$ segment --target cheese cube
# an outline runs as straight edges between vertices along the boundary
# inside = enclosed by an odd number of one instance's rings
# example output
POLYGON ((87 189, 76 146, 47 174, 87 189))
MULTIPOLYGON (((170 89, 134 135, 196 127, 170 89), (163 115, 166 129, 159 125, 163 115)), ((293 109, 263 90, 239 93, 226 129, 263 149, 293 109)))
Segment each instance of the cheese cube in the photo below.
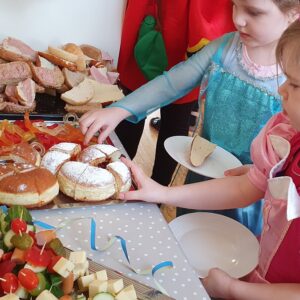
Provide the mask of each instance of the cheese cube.
POLYGON ((93 281, 95 280, 95 275, 93 274, 89 274, 91 275, 87 275, 79 278, 77 282, 78 282, 78 284, 80 291, 87 291, 88 289, 89 284, 93 281))
POLYGON ((70 253, 69 260, 75 265, 81 266, 84 267, 87 261, 86 254, 86 252, 84 251, 75 251, 70 253))
POLYGON ((137 297, 136 292, 133 285, 129 285, 120 291, 115 297, 116 300, 137 300, 137 297))
POLYGON ((26 289, 20 285, 19 285, 17 289, 14 293, 16 295, 21 299, 27 299, 28 297, 28 293, 26 289))
POLYGON ((74 271, 73 269, 74 276, 74 280, 78 279, 80 277, 84 276, 87 272, 89 265, 88 261, 87 260, 83 266, 82 266, 78 264, 75 264, 74 271))
POLYGON ((116 294, 120 292, 124 287, 123 279, 110 279, 112 280, 108 280, 108 285, 107 292, 109 293, 116 294))
POLYGON ((108 280, 107 274, 106 270, 100 270, 102 271, 97 271, 95 274, 95 279, 104 281, 108 280))
POLYGON ((58 300, 58 298, 53 295, 49 290, 45 290, 35 299, 38 300, 58 300))
POLYGON ((61 257, 55 265, 54 264, 53 270, 63 277, 63 278, 67 278, 69 276, 70 272, 72 272, 74 268, 74 264, 70 261, 66 259, 63 257, 61 257))
POLYGON ((89 297, 93 298, 96 294, 103 292, 107 292, 108 286, 108 281, 95 280, 89 284, 89 297))

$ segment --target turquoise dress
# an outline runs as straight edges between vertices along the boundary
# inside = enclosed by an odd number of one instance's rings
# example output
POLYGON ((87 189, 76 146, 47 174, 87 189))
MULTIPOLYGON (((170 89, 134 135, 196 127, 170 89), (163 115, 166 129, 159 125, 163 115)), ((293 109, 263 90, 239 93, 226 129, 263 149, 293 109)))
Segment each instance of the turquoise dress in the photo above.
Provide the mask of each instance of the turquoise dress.
MULTIPOLYGON (((266 78, 259 78, 249 73, 247 69, 241 62, 241 41, 238 33, 230 33, 206 46, 203 50, 195 54, 185 62, 178 64, 169 71, 151 81, 130 95, 112 105, 124 108, 133 114, 128 120, 136 122, 143 118, 150 112, 174 101, 198 85, 200 89, 199 101, 205 101, 205 107, 202 136, 232 153, 244 164, 251 163, 250 154, 250 146, 252 141, 271 116, 281 111, 281 104, 280 97, 277 91, 278 87, 285 79, 283 75, 266 78)), ((260 233, 262 219, 261 214, 261 201, 246 208, 222 211, 221 213, 232 217, 245 225, 256 234, 260 233)), ((190 173, 187 178, 189 183, 204 180, 200 175, 190 173)))
MULTIPOLYGON (((205 110, 203 123, 202 136, 235 155, 244 164, 252 163, 250 157, 250 146, 252 141, 267 122, 273 115, 281 111, 281 102, 279 96, 251 83, 228 71, 222 60, 224 49, 227 43, 227 38, 221 45, 213 57, 211 65, 208 70, 201 85, 201 95, 203 95, 205 100, 205 110)), ((216 212, 221 214, 226 215, 240 222, 250 229, 254 234, 259 235, 262 228, 262 201, 259 201, 245 208, 224 210, 216 212)), ((199 182, 209 178, 190 172, 189 172, 185 183, 199 182)), ((236 60, 241 60, 241 49, 236 49, 237 53, 236 60)), ((192 210, 178 209, 178 216, 192 210)))

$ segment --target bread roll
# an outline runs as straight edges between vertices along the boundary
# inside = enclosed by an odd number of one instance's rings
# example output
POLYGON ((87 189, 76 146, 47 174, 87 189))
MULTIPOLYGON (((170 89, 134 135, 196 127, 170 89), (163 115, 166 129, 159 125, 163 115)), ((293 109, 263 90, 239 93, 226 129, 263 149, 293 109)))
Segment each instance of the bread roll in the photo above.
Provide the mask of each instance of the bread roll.
POLYGON ((80 47, 77 45, 73 43, 68 43, 63 46, 63 50, 64 50, 73 54, 78 55, 76 56, 84 55, 84 54, 80 47))
POLYGON ((74 63, 76 63, 77 59, 78 59, 78 55, 71 53, 62 49, 50 46, 48 46, 48 51, 49 53, 54 55, 67 61, 74 63))

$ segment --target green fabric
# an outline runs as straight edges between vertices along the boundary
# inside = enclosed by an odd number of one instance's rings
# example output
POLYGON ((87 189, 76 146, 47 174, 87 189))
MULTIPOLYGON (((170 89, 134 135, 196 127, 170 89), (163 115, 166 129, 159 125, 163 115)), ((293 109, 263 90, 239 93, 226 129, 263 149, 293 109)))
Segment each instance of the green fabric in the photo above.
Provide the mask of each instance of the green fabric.
POLYGON ((165 47, 163 39, 161 32, 160 32, 155 29, 156 22, 155 18, 151 16, 147 16, 142 23, 139 31, 139 35, 138 40, 135 46, 134 53, 135 58, 138 65, 140 69, 146 78, 150 80, 163 73, 166 69, 168 65, 168 61, 165 47))

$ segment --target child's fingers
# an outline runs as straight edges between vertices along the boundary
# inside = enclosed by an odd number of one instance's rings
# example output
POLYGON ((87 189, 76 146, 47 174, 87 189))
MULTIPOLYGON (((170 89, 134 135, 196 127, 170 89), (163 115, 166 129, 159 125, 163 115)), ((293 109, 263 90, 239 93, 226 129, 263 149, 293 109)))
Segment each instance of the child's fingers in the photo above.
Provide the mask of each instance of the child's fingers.
POLYGON ((98 138, 98 143, 101 144, 103 143, 110 133, 111 131, 109 127, 106 127, 104 130, 100 131, 98 138))
POLYGON ((250 168, 250 165, 245 165, 231 169, 226 170, 224 173, 225 176, 240 176, 246 174, 250 168))
POLYGON ((139 187, 142 185, 142 181, 146 178, 146 176, 142 169, 132 161, 124 157, 121 157, 121 161, 129 168, 132 174, 133 178, 139 187))
POLYGON ((126 201, 137 200, 142 200, 140 195, 140 191, 138 190, 136 191, 131 191, 123 193, 120 193, 119 195, 119 199, 122 200, 126 201))

